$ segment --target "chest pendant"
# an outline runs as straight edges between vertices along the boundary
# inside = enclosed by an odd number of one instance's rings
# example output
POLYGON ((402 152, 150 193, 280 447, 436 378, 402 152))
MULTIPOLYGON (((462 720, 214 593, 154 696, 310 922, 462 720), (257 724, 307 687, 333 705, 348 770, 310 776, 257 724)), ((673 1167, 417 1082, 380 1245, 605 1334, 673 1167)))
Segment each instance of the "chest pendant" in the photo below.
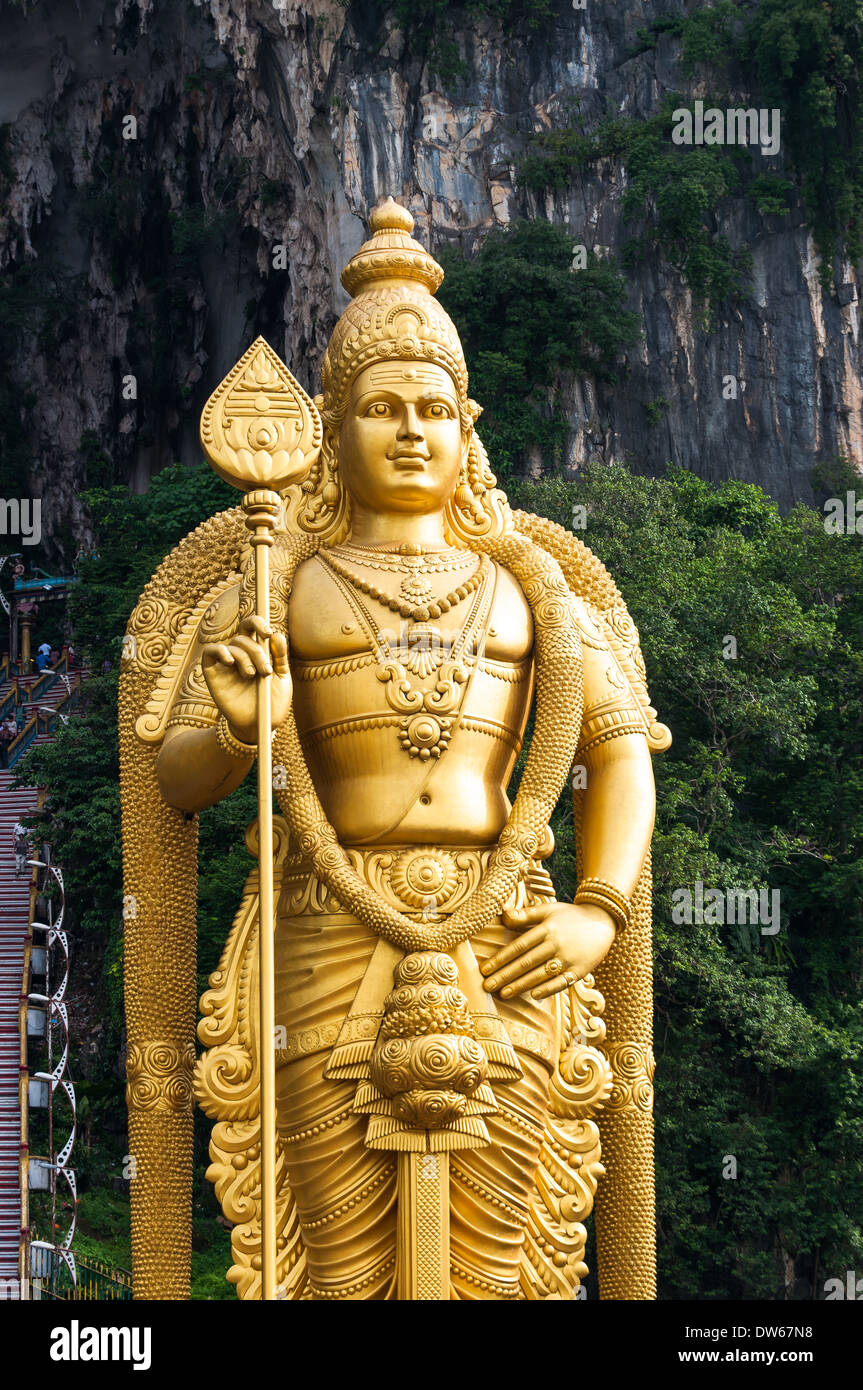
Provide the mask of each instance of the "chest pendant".
POLYGON ((384 685, 385 695, 390 708, 403 715, 398 724, 400 745, 413 758, 418 757, 424 762, 441 756, 446 749, 452 733, 453 723, 461 705, 469 675, 467 667, 455 661, 441 662, 438 679, 432 691, 413 689, 402 661, 388 661, 377 668, 377 677, 384 685))
MULTIPOLYGON (((469 682, 470 670, 463 658, 488 619, 494 589, 488 557, 481 554, 476 572, 443 598, 432 600, 432 585, 426 574, 420 572, 421 557, 407 565, 408 572, 401 582, 399 596, 392 596, 350 570, 341 557, 325 551, 318 554, 366 628, 373 650, 384 656, 375 670, 390 708, 400 716, 397 728, 400 745, 409 756, 425 762, 440 758, 449 744, 469 682), (395 648, 384 638, 359 595, 370 596, 411 621, 395 648), (454 645, 445 639, 432 621, 474 594, 470 612, 454 645), (435 686, 430 690, 414 689, 408 673, 421 679, 436 673, 435 686)), ((376 566, 392 563, 376 560, 376 566)))

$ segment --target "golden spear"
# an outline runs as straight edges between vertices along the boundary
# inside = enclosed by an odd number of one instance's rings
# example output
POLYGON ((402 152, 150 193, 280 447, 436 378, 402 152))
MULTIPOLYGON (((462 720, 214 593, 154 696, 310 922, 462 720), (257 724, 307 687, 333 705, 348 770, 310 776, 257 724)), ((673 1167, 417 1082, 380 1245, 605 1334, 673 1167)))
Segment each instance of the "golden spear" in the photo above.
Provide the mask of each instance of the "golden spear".
MULTIPOLYGON (((282 504, 279 492, 302 479, 317 459, 322 444, 322 425, 316 407, 265 339, 257 338, 206 403, 201 419, 200 436, 205 454, 217 474, 244 492, 242 503, 254 553, 256 614, 268 632, 270 624, 270 577, 269 554, 282 504)), ((257 674, 257 783, 258 791, 260 1072, 261 1158, 261 1298, 276 1299, 276 1138, 273 875, 271 675, 257 674)), ((267 647, 268 637, 258 636, 258 642, 267 647)))

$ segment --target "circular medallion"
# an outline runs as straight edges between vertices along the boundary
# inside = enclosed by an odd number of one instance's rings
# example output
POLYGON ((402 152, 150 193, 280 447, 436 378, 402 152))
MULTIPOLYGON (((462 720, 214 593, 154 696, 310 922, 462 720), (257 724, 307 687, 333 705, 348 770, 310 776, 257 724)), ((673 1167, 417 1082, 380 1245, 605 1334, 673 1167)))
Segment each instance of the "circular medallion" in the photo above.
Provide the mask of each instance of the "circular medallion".
POLYGON ((404 851, 397 860, 391 872, 391 884, 394 891, 404 902, 415 908, 426 908, 432 900, 437 907, 443 905, 452 895, 458 883, 458 872, 451 855, 436 849, 404 851))
POLYGON ((451 736, 452 719, 442 719, 424 712, 410 718, 406 717, 400 723, 400 741, 404 749, 413 757, 419 756, 423 762, 432 757, 438 758, 446 747, 451 736))

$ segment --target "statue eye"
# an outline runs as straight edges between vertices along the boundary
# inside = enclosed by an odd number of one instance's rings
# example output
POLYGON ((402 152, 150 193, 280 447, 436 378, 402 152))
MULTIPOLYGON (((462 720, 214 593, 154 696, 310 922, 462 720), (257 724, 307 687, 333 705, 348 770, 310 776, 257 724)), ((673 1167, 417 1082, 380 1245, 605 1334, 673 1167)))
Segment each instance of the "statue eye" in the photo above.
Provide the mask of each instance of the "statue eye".
POLYGON ((451 413, 448 406, 442 403, 433 403, 427 407, 425 414, 429 417, 435 419, 451 418, 451 413))
POLYGON ((391 413, 389 405, 385 401, 380 401, 372 404, 366 412, 367 417, 379 418, 380 419, 387 418, 391 413))

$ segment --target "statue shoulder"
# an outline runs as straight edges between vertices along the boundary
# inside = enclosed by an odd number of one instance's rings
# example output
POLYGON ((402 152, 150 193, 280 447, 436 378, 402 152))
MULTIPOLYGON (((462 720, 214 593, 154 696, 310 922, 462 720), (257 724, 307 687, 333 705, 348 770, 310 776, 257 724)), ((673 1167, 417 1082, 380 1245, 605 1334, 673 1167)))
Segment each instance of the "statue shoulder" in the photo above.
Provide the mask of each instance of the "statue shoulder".
POLYGON ((347 655, 366 648, 367 644, 362 630, 324 564, 314 556, 300 563, 295 573, 288 608, 287 622, 289 642, 292 655, 301 660, 316 660, 347 655))
POLYGON ((489 621, 486 654, 492 659, 514 662, 523 661, 532 651, 534 643, 534 625, 532 612, 521 586, 513 574, 499 562, 495 561, 496 580, 494 602, 489 621))
POLYGON ((610 651, 609 644, 603 625, 601 615, 582 597, 572 594, 569 599, 583 645, 599 650, 610 651))

